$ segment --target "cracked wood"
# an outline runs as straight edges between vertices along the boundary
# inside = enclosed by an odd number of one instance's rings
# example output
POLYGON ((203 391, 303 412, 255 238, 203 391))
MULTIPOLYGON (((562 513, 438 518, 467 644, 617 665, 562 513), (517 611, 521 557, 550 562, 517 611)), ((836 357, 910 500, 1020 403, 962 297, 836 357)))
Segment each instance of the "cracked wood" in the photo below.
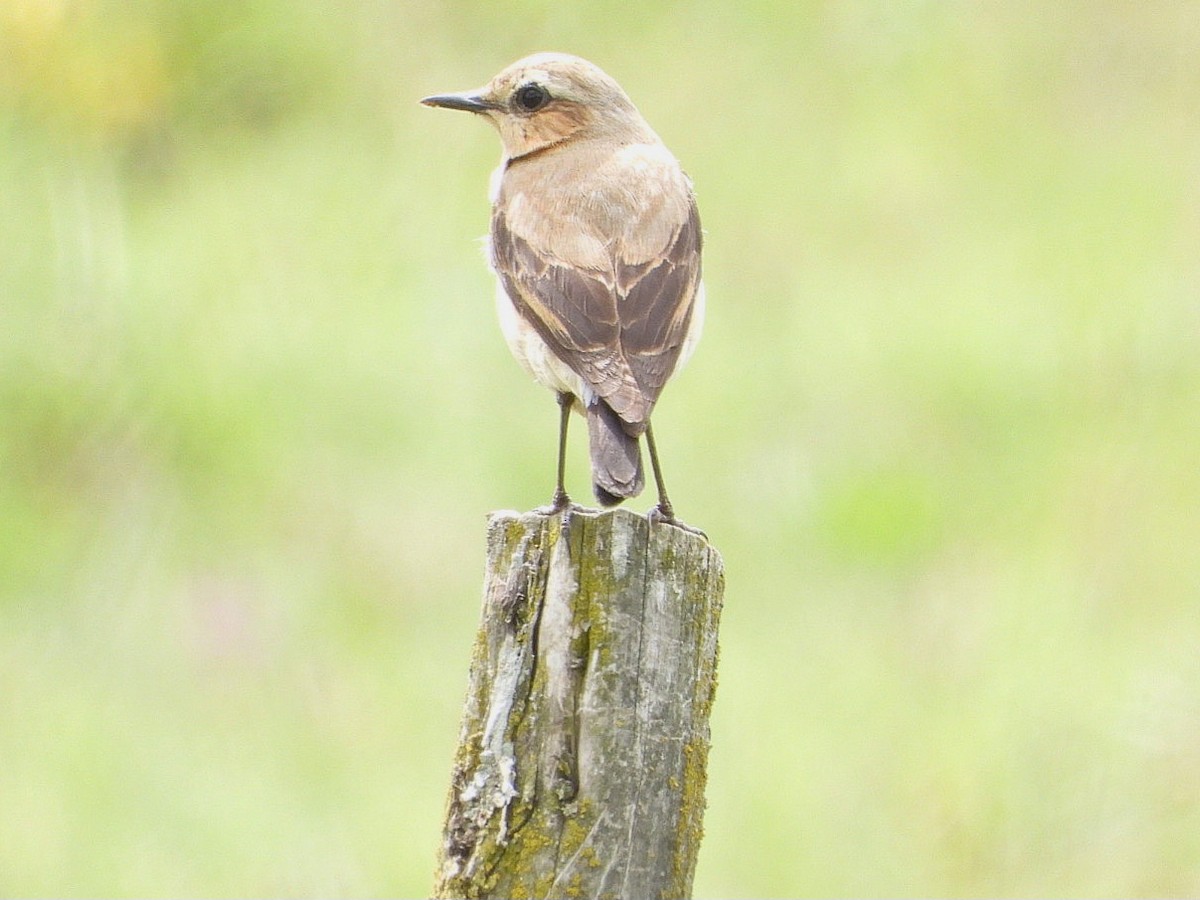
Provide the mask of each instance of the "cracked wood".
POLYGON ((497 513, 490 518, 482 622, 473 652, 467 699, 453 772, 435 888, 437 897, 689 897, 702 828, 710 711, 716 684, 717 631, 725 581, 720 557, 703 537, 647 520, 627 510, 556 515, 497 513))

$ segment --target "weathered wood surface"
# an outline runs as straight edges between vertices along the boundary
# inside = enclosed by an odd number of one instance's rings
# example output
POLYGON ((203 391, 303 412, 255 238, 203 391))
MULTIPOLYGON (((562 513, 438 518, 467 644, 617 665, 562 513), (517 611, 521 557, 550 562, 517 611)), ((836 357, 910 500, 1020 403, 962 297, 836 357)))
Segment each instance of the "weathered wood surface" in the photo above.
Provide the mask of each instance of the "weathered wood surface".
POLYGON ((722 560, 704 537, 621 510, 606 512, 574 511, 569 516, 499 512, 490 517, 482 621, 472 655, 468 693, 454 766, 435 887, 436 897, 690 897, 702 822, 711 707, 716 685, 717 634, 724 584, 722 560))

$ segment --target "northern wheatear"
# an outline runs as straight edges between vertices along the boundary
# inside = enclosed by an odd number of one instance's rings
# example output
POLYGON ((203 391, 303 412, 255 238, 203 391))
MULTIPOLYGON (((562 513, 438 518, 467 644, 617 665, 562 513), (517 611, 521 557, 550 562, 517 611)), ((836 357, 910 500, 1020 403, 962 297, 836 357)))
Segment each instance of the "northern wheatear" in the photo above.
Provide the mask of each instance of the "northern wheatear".
POLYGON ((557 483, 551 506, 560 511, 571 505, 563 483, 567 425, 572 407, 587 418, 594 496, 605 507, 640 494, 645 482, 638 439, 644 432, 659 496, 652 517, 675 522, 664 484, 649 417, 666 381, 686 363, 701 333, 705 295, 701 279, 701 227, 690 180, 615 80, 586 60, 565 54, 541 53, 517 61, 479 90, 426 97, 422 104, 479 113, 498 129, 503 145, 502 163, 493 175, 490 260, 498 279, 497 303, 503 331, 512 353, 536 381, 556 392, 561 406, 557 483))

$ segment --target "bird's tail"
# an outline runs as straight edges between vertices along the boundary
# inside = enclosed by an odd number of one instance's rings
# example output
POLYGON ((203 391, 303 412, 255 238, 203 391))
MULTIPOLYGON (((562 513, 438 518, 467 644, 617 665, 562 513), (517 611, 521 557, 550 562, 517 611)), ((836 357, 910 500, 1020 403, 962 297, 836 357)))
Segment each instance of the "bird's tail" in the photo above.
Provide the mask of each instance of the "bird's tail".
POLYGON ((587 409, 587 421, 594 494, 602 506, 609 507, 642 493, 645 480, 638 437, 628 434, 620 417, 607 403, 597 397, 587 409))

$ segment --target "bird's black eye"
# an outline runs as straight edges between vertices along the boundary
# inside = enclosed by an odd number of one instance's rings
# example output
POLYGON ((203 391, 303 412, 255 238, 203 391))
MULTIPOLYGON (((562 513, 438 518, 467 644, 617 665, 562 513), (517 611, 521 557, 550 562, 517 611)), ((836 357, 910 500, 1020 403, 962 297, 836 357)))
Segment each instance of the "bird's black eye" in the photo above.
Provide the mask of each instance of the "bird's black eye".
POLYGON ((548 92, 538 84, 528 84, 515 91, 514 100, 517 107, 520 111, 531 112, 541 108, 550 98, 548 92))

